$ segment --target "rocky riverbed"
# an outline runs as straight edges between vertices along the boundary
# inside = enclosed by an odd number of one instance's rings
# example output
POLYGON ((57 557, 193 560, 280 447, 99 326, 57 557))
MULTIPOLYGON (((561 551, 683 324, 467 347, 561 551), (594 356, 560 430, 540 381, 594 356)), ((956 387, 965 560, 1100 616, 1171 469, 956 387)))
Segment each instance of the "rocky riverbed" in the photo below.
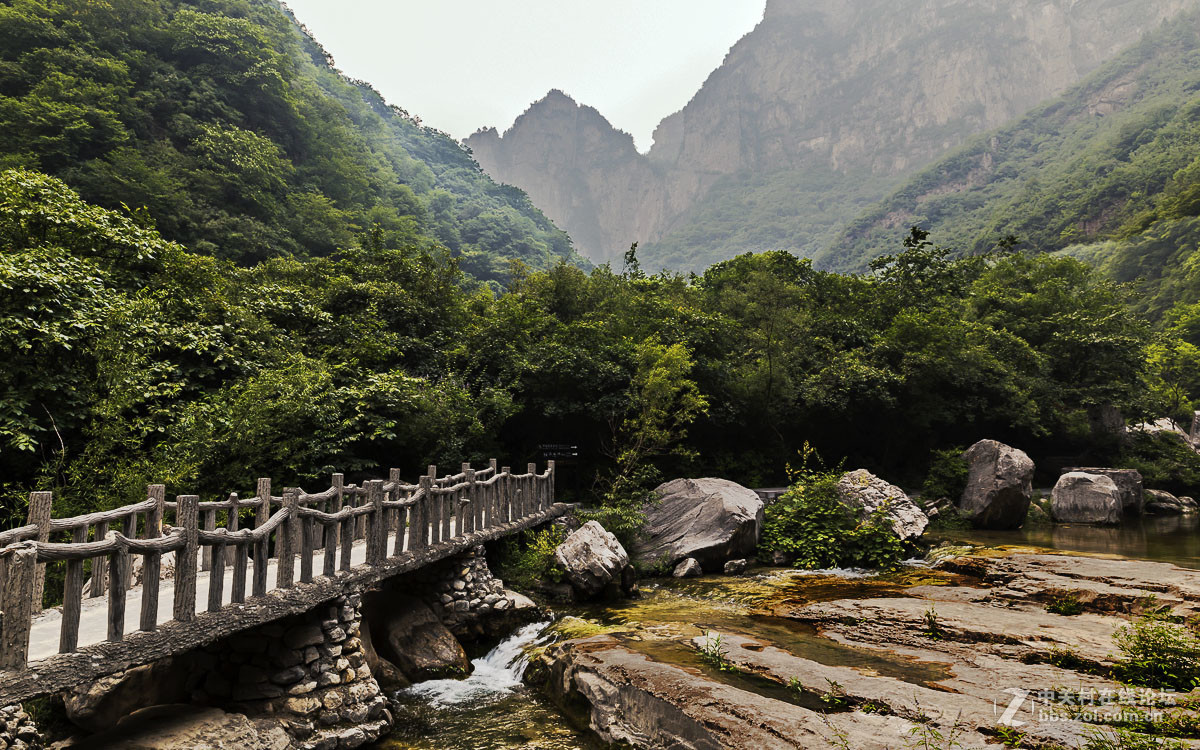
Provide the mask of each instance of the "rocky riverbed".
MULTIPOLYGON (((1129 689, 1106 676, 1114 661, 1114 633, 1143 611, 1169 609, 1185 619, 1200 608, 1200 572, 1158 562, 950 548, 942 550, 936 562, 887 576, 813 575, 775 569, 744 577, 714 577, 649 586, 642 601, 577 609, 556 625, 563 638, 541 651, 526 676, 578 724, 587 726, 604 743, 649 747, 724 748, 811 748, 998 747, 1003 740, 1031 748, 1081 748, 1131 713, 1192 715, 1181 696, 1129 689), (1046 607, 1069 598, 1079 614, 1055 614, 1046 607)), ((1200 746, 1185 736, 1183 746, 1200 746)))

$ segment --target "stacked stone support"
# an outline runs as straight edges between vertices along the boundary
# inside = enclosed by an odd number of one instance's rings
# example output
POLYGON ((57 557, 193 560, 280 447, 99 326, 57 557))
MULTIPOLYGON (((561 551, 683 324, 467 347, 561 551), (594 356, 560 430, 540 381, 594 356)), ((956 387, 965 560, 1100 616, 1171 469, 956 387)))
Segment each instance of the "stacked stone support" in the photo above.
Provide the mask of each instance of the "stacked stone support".
POLYGON ((215 664, 198 697, 258 717, 278 719, 296 741, 296 746, 305 750, 337 750, 360 747, 379 738, 391 727, 392 719, 387 700, 367 666, 360 639, 361 619, 361 596, 349 594, 307 613, 238 634, 207 649, 215 664))

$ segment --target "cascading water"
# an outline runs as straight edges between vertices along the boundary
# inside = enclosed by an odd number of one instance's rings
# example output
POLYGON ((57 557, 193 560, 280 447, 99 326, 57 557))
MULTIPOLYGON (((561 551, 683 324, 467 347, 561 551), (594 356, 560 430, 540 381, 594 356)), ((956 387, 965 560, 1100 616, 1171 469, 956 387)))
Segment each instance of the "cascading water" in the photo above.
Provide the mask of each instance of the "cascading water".
POLYGON ((528 648, 544 644, 551 636, 545 635, 549 622, 540 622, 523 627, 500 643, 485 656, 473 661, 473 673, 465 679, 434 680, 416 684, 396 695, 396 725, 392 735, 376 745, 382 750, 588 750, 595 746, 586 736, 570 727, 545 699, 523 685, 522 678, 528 663, 528 648))
POLYGON ((550 622, 541 622, 524 626, 499 644, 485 656, 473 661, 474 670, 468 678, 435 680, 419 683, 404 691, 404 695, 421 698, 432 706, 447 706, 471 703, 508 694, 522 685, 522 677, 528 663, 527 648, 537 644, 539 636, 545 631, 550 622))

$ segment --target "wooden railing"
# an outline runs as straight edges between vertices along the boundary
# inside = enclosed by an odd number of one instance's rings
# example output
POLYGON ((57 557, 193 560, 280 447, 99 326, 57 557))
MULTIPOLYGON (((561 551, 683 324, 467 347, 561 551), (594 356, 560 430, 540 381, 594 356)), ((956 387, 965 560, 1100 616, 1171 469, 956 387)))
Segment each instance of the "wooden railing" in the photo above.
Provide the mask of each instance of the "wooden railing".
POLYGON ((356 542, 363 542, 367 566, 538 514, 554 504, 554 461, 540 475, 533 463, 521 475, 493 461, 480 472, 463 463, 461 473, 438 478, 435 465, 413 485, 401 482, 399 469, 391 469, 388 479, 345 485, 343 474, 334 474, 330 488, 316 494, 292 487, 273 497, 270 479, 259 479, 254 498, 242 500, 236 493, 221 501, 202 503, 196 495, 181 495, 167 502, 164 485, 149 485, 145 501, 118 509, 64 519, 51 518, 52 493, 31 493, 28 525, 0 533, 0 671, 27 668, 30 636, 45 593, 47 564, 64 564, 58 651, 62 654, 74 652, 79 646, 81 614, 86 599, 107 596, 107 641, 121 641, 125 634, 126 605, 133 580, 132 555, 142 556, 140 631, 153 631, 163 624, 158 617, 163 555, 174 553, 174 594, 170 621, 189 622, 197 616, 197 578, 208 575, 207 611, 216 612, 268 594, 268 570, 274 562, 277 590, 314 580, 314 559, 320 560, 320 576, 334 577, 352 570, 356 542), (225 603, 226 568, 233 568, 229 603, 225 603))

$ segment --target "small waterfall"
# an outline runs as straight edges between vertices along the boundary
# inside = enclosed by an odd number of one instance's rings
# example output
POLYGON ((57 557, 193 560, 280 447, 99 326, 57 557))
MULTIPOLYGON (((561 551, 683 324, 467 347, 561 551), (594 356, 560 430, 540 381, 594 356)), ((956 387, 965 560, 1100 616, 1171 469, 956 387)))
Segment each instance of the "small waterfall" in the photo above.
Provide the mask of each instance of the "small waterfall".
POLYGON ((501 642, 485 656, 473 661, 474 671, 465 679, 434 680, 418 683, 403 691, 402 695, 422 698, 434 706, 450 706, 477 702, 502 696, 510 693, 522 684, 522 677, 528 662, 526 648, 537 643, 539 637, 550 622, 541 622, 525 626, 501 642))

